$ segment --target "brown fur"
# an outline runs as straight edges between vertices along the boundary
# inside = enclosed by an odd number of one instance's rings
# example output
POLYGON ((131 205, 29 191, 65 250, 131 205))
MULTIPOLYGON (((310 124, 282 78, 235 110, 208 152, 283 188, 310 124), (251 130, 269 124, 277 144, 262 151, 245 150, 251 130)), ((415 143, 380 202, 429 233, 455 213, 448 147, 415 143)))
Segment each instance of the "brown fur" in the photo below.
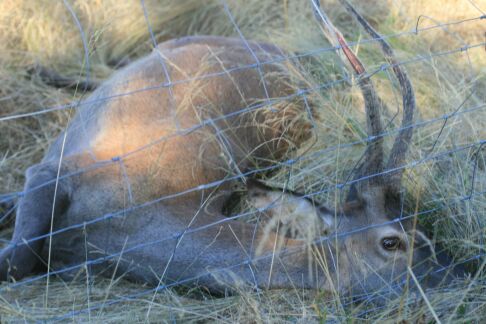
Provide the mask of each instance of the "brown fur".
MULTIPOLYGON (((293 287, 356 290, 356 282, 375 289, 392 280, 400 277, 408 265, 420 262, 431 266, 426 252, 384 251, 381 242, 387 235, 404 239, 402 227, 397 223, 374 227, 389 220, 384 193, 375 187, 360 195, 361 201, 344 207, 344 214, 316 206, 309 201, 287 194, 277 201, 281 206, 269 214, 279 220, 264 221, 269 227, 226 219, 220 211, 230 194, 231 181, 223 181, 229 177, 270 165, 298 147, 313 134, 306 113, 298 100, 282 101, 244 112, 240 110, 293 94, 285 64, 266 64, 253 68, 240 68, 256 62, 245 44, 238 39, 204 36, 169 41, 158 46, 152 54, 129 65, 116 73, 79 106, 76 115, 67 129, 50 148, 42 162, 28 169, 24 195, 20 201, 12 244, 0 253, 0 279, 21 278, 30 273, 41 257, 51 271, 91 261, 90 271, 111 276, 113 261, 120 259, 117 271, 133 279, 159 285, 161 281, 195 280, 213 290, 235 282, 234 278, 259 287, 293 287), (344 233, 361 227, 371 229, 341 238, 330 236, 317 246, 310 243, 321 235, 344 233), (290 238, 273 229, 277 224, 285 224, 290 231, 290 238), (36 237, 50 233, 51 229, 60 232, 45 241, 36 237), (295 211, 299 211, 294 219, 288 217, 295 211), (209 74, 218 74, 208 78, 200 78, 209 74), (294 229, 305 236, 302 240, 294 229)), ((270 44, 250 43, 250 47, 260 61, 278 58, 282 52, 270 44)), ((263 191, 264 201, 276 196, 268 189, 263 191)))

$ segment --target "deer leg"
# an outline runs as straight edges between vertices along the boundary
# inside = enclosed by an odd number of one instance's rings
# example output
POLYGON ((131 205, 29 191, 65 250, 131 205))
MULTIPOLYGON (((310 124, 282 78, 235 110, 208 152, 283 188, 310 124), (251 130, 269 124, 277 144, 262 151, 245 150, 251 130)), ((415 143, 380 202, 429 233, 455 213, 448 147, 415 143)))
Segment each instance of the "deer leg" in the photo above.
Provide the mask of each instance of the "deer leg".
POLYGON ((56 181, 57 171, 57 165, 53 164, 40 164, 29 168, 26 174, 26 183, 24 189, 23 195, 20 199, 16 217, 15 228, 12 240, 5 249, 0 252, 0 281, 5 281, 10 276, 17 278, 21 278, 32 271, 39 261, 39 257, 45 238, 35 239, 48 232, 53 212, 60 213, 65 208, 68 196, 67 181, 63 180, 56 181))

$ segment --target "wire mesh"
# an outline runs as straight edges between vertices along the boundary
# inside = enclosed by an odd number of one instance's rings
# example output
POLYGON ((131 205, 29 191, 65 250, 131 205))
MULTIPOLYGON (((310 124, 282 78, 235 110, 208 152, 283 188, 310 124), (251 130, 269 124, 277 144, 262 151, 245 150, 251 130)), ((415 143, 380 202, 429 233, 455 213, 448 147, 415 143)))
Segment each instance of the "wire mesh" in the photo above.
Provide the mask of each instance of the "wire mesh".
MULTIPOLYGON (((461 46, 446 50, 429 52, 400 60, 395 64, 383 63, 369 70, 364 77, 374 80, 385 75, 395 92, 396 85, 390 75, 392 69, 397 66, 404 67, 412 74, 416 65, 459 55, 466 57, 470 71, 469 84, 462 86, 467 90, 463 101, 448 112, 428 118, 417 117, 412 126, 404 127, 388 127, 378 136, 363 135, 360 139, 307 151, 299 155, 285 158, 262 167, 240 170, 231 144, 217 124, 248 113, 269 110, 274 113, 276 105, 301 98, 301 108, 311 121, 314 130, 320 126, 313 116, 314 109, 308 97, 328 91, 354 88, 361 80, 351 75, 342 75, 331 80, 306 87, 299 85, 287 96, 271 97, 270 90, 273 85, 266 80, 265 67, 285 63, 293 64, 299 60, 314 58, 342 50, 341 46, 316 48, 307 52, 290 54, 282 50, 274 58, 262 60, 252 42, 247 40, 228 4, 221 0, 221 8, 234 29, 234 33, 254 61, 250 64, 241 64, 215 72, 175 80, 170 72, 177 68, 157 45, 156 35, 149 18, 145 1, 140 2, 152 44, 163 71, 163 81, 157 80, 153 86, 132 89, 119 93, 109 93, 102 96, 83 96, 82 100, 63 105, 41 108, 32 112, 0 116, 0 123, 7 124, 22 118, 39 118, 52 112, 70 109, 79 111, 90 105, 97 105, 107 109, 136 94, 144 94, 164 90, 168 91, 168 105, 175 130, 121 154, 101 159, 97 158, 96 152, 90 152, 92 162, 68 172, 62 171, 69 154, 57 157, 59 171, 56 177, 20 191, 0 194, 0 203, 12 205, 0 219, 2 222, 13 213, 19 202, 48 187, 67 181, 75 183, 80 176, 101 173, 117 165, 123 188, 127 193, 127 201, 108 212, 103 209, 91 208, 95 213, 82 221, 53 229, 54 219, 58 217, 52 210, 51 228, 40 235, 35 235, 15 241, 2 240, 6 248, 16 248, 58 237, 64 238, 76 230, 84 233, 84 240, 89 242, 89 229, 94 226, 110 227, 113 221, 120 220, 129 222, 149 207, 160 208, 165 202, 180 201, 197 194, 202 203, 189 210, 194 214, 189 223, 179 225, 180 230, 153 240, 127 243, 128 238, 118 238, 125 242, 122 250, 110 251, 110 247, 98 247, 100 256, 90 256, 59 269, 51 269, 50 259, 57 257, 49 252, 48 271, 19 281, 10 282, 0 287, 0 293, 21 288, 26 284, 77 271, 115 262, 151 246, 171 250, 169 258, 161 261, 163 271, 154 275, 157 285, 139 292, 84 306, 67 313, 54 316, 49 321, 61 321, 114 304, 122 303, 178 286, 191 284, 207 277, 247 267, 251 273, 253 290, 266 286, 257 280, 255 264, 261 261, 267 262, 293 254, 302 254, 305 248, 301 246, 270 250, 262 255, 255 255, 256 225, 249 251, 240 246, 247 258, 216 269, 199 269, 196 275, 181 275, 181 278, 167 279, 167 272, 175 257, 186 252, 178 250, 184 240, 197 243, 197 235, 222 226, 254 217, 279 206, 282 202, 278 201, 258 210, 243 211, 218 219, 199 220, 207 215, 204 210, 208 192, 217 194, 220 187, 228 184, 245 183, 247 178, 284 170, 289 178, 293 169, 326 155, 355 150, 378 139, 390 140, 405 129, 413 128, 415 132, 433 130, 436 136, 426 153, 409 157, 406 164, 374 174, 363 175, 351 180, 349 173, 345 180, 294 196, 285 202, 311 201, 316 203, 324 197, 337 193, 341 198, 350 186, 405 170, 411 175, 420 167, 428 168, 435 163, 451 161, 452 157, 469 158, 469 170, 460 170, 467 179, 463 194, 438 198, 420 210, 403 211, 388 216, 389 220, 355 227, 351 230, 317 237, 310 243, 327 247, 335 240, 410 220, 431 218, 447 210, 461 209, 463 204, 474 204, 475 200, 483 198, 486 191, 477 182, 486 139, 478 135, 475 140, 457 144, 452 147, 436 151, 445 134, 448 125, 464 116, 481 116, 486 104, 480 100, 472 101, 479 93, 477 70, 470 61, 469 52, 483 50, 485 42, 469 44, 447 28, 486 19, 476 3, 470 2, 479 12, 478 16, 456 21, 440 22, 425 16, 419 16, 412 30, 383 35, 383 40, 396 41, 406 37, 418 37, 423 33, 439 29, 458 39, 461 46), (131 161, 148 156, 154 147, 174 139, 188 138, 206 127, 212 128, 225 155, 230 159, 231 171, 221 178, 190 186, 186 190, 165 193, 140 202, 140 186, 134 187, 128 171, 131 161), (258 102, 240 107, 232 107, 229 113, 201 119, 189 125, 180 121, 177 112, 178 99, 174 92, 174 87, 210 80, 217 80, 246 70, 256 70, 259 76, 252 86, 262 88, 263 98, 258 102), (419 27, 424 19, 433 20, 433 25, 419 27)), ((86 85, 90 82, 90 56, 83 27, 68 1, 64 1, 79 31, 85 52, 86 85)), ((478 234, 479 253, 435 270, 439 273, 462 263, 474 261, 484 262, 484 231, 478 234)), ((352 48, 373 46, 379 39, 369 38, 347 43, 352 48)), ((352 302, 359 300, 372 301, 377 292, 367 291, 361 295, 356 295, 352 302)), ((210 246, 194 246, 198 256, 204 258, 205 249, 210 246)), ((42 161, 35 168, 39 170, 53 161, 42 161)), ((161 207, 160 217, 172 222, 161 207)), ((105 243, 111 243, 110 232, 108 228, 105 243)), ((481 217, 478 212, 476 220, 482 229, 481 217)), ((349 170, 357 170, 359 161, 354 164, 349 170)), ((237 232, 234 248, 239 248, 237 232)), ((127 84, 138 80, 120 80, 127 84)), ((136 269, 144 264, 130 264, 136 269)), ((84 134, 89 139, 89 130, 85 129, 84 134)), ((334 265, 334 271, 339 272, 339 266, 334 265)), ((78 199, 73 191, 71 199, 78 199)), ((392 126, 396 115, 389 121, 392 126)), ((369 309, 358 316, 365 316, 369 309)), ((217 240, 217 234, 209 244, 217 240)), ((88 279, 91 270, 86 270, 88 279)))

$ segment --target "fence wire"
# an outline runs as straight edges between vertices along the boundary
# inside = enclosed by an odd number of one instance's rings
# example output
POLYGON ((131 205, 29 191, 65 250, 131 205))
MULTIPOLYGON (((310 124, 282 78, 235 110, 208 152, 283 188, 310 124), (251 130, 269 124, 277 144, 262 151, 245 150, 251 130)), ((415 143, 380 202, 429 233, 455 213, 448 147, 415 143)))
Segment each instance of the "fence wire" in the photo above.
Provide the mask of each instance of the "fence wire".
MULTIPOLYGON (((88 231, 94 224, 110 226, 110 220, 136 218, 135 212, 156 204, 207 190, 215 190, 225 183, 244 182, 246 178, 311 162, 324 155, 347 150, 352 151, 379 138, 388 139, 406 129, 413 128, 416 133, 420 129, 428 130, 438 126, 437 135, 431 147, 423 157, 412 159, 399 167, 341 182, 291 198, 291 200, 309 199, 315 201, 324 196, 338 191, 342 193, 352 185, 378 177, 389 175, 401 170, 409 170, 412 174, 414 169, 432 162, 450 160, 453 156, 471 155, 467 194, 438 199, 433 207, 408 213, 404 211, 390 217, 389 221, 357 227, 353 230, 320 237, 314 240, 313 244, 327 246, 334 240, 370 230, 418 218, 422 220, 466 203, 474 203, 475 199, 483 198, 486 191, 476 189, 478 166, 486 138, 482 138, 437 152, 435 151, 447 125, 461 116, 477 116, 483 118, 480 114, 486 107, 485 102, 471 104, 469 99, 479 91, 476 85, 478 77, 469 57, 470 50, 483 50, 486 42, 470 44, 448 29, 453 26, 462 25, 482 20, 486 21, 486 16, 474 2, 470 3, 480 11, 478 16, 456 21, 440 22, 426 16, 420 16, 412 30, 383 35, 381 39, 392 40, 408 37, 412 38, 436 30, 442 30, 458 40, 461 46, 452 49, 421 54, 394 64, 384 63, 360 77, 374 78, 384 72, 392 83, 389 70, 396 66, 402 66, 412 71, 417 64, 450 57, 456 54, 466 55, 471 75, 465 99, 448 113, 426 119, 417 118, 413 124, 404 128, 387 128, 376 136, 367 136, 355 141, 334 145, 311 151, 299 156, 282 160, 271 165, 241 172, 233 160, 234 174, 181 191, 164 195, 148 201, 137 202, 127 171, 126 160, 138 153, 147 154, 153 146, 175 138, 183 138, 207 126, 213 127, 228 156, 232 157, 230 145, 215 123, 250 112, 272 108, 277 104, 298 98, 302 98, 303 106, 315 129, 317 121, 313 120, 307 96, 347 85, 354 86, 360 82, 360 78, 345 76, 309 87, 301 87, 287 96, 272 98, 268 89, 273 86, 266 81, 263 69, 266 65, 278 64, 340 51, 342 46, 317 48, 303 53, 289 54, 282 51, 276 58, 261 60, 255 53, 226 2, 221 0, 221 7, 234 29, 234 33, 241 41, 255 62, 251 64, 244 64, 221 71, 174 81, 170 73, 169 63, 157 47, 157 41, 144 0, 140 1, 152 44, 164 72, 165 81, 154 85, 93 99, 89 97, 64 105, 41 107, 36 111, 20 114, 13 114, 0 117, 0 123, 6 124, 21 118, 41 117, 49 113, 69 109, 79 110, 84 106, 99 103, 116 102, 131 95, 164 89, 168 90, 171 115, 176 129, 171 133, 141 146, 124 154, 98 160, 92 152, 92 163, 73 172, 64 172, 54 179, 20 192, 8 192, 0 195, 0 203, 12 204, 0 218, 0 223, 5 221, 15 210, 21 198, 48 186, 118 164, 128 195, 128 207, 100 214, 82 222, 57 229, 17 242, 2 240, 6 247, 17 247, 48 239, 77 230, 88 231), (233 109, 231 113, 213 118, 206 118, 188 127, 181 124, 176 114, 177 102, 173 92, 174 86, 225 77, 232 73, 251 69, 256 70, 260 78, 258 85, 263 88, 264 100, 258 103, 233 109), (434 23, 426 27, 419 27, 426 18, 434 23)), ((49 321, 61 321, 111 305, 125 302, 162 291, 169 288, 194 282, 209 275, 247 266, 253 274, 253 263, 302 252, 302 247, 285 248, 258 256, 251 256, 228 266, 210 270, 202 269, 199 275, 173 281, 165 281, 165 272, 169 267, 181 241, 189 239, 195 234, 236 221, 242 221, 279 206, 279 201, 259 210, 243 211, 220 220, 193 227, 192 221, 180 231, 168 236, 125 246, 122 251, 105 251, 101 257, 91 259, 56 270, 48 268, 47 273, 36 275, 20 281, 9 283, 0 288, 0 293, 21 288, 27 284, 117 260, 150 246, 175 246, 156 287, 105 301, 53 317, 49 321)), ((79 31, 85 51, 86 84, 90 83, 90 67, 88 46, 82 25, 68 2, 64 1, 79 31)), ((465 262, 485 260, 483 251, 473 256, 434 271, 441 272, 465 262)), ((347 43, 351 47, 363 46, 376 43, 379 39, 367 38, 347 43)), ((352 300, 371 300, 377 296, 370 291, 352 300)), ((484 233, 479 233, 480 244, 484 250, 484 233)), ((254 289, 259 285, 254 278, 254 289)), ((477 215, 477 222, 481 225, 481 219, 477 215)), ((200 210, 194 210, 195 218, 200 210)), ((359 316, 365 316, 369 309, 359 316)), ((132 265, 139 268, 144 265, 132 265)))

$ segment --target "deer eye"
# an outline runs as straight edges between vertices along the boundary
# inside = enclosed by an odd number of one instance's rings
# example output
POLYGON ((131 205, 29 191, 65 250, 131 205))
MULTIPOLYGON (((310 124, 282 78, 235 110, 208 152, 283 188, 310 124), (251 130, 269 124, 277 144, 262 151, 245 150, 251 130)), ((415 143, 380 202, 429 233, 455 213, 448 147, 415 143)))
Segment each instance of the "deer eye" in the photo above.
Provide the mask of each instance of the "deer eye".
POLYGON ((382 245, 384 249, 391 251, 398 250, 396 249, 400 248, 401 243, 399 238, 397 237, 387 237, 383 239, 382 240, 382 245))

